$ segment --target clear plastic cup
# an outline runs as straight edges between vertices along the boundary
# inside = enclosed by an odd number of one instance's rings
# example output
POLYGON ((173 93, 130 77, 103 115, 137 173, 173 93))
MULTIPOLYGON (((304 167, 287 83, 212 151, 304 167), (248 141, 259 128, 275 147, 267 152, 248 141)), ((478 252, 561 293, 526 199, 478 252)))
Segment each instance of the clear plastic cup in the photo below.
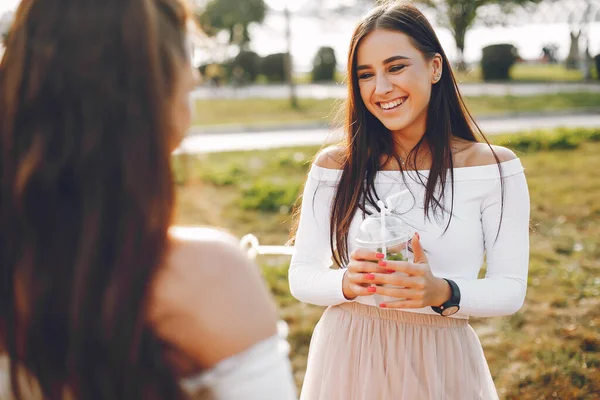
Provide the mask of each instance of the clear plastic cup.
MULTIPOLYGON (((387 215, 383 218, 379 215, 369 216, 362 222, 359 229, 359 233, 355 240, 355 244, 360 248, 385 253, 385 260, 398 261, 411 261, 412 257, 412 253, 408 250, 410 240, 412 236, 410 227, 401 219, 394 215, 387 215)), ((373 297, 377 305, 386 302, 400 300, 399 298, 374 294, 373 297)), ((393 274, 407 275, 401 272, 393 272, 393 274)))

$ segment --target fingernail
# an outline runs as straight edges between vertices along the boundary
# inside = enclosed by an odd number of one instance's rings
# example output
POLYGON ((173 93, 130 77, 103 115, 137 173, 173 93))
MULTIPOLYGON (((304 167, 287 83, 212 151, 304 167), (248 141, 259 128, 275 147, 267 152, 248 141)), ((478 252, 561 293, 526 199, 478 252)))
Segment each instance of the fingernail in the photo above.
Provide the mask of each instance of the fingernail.
POLYGON ((387 269, 386 271, 390 273, 392 273, 397 272, 393 269, 387 269))
POLYGON ((383 303, 382 303, 378 306, 381 308, 386 308, 387 306, 387 304, 383 303))
POLYGON ((381 259, 378 263, 379 266, 383 267, 387 266, 387 262, 382 260, 381 259))
POLYGON ((376 287, 372 286, 371 286, 367 288, 367 291, 371 293, 375 293, 376 291, 376 287))
POLYGON ((369 273, 367 274, 365 274, 365 278, 369 280, 374 280, 375 278, 375 276, 373 274, 369 273))
POLYGON ((376 258, 381 259, 385 258, 385 255, 382 253, 378 252, 376 255, 376 258))

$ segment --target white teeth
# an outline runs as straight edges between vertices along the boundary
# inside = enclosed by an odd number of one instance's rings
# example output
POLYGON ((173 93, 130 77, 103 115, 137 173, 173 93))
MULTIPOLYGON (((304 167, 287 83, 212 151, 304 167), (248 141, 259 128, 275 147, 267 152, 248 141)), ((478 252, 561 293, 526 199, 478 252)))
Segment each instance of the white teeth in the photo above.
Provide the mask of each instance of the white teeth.
POLYGON ((404 100, 402 99, 398 99, 394 101, 387 103, 380 103, 381 108, 388 110, 396 107, 402 104, 404 100))

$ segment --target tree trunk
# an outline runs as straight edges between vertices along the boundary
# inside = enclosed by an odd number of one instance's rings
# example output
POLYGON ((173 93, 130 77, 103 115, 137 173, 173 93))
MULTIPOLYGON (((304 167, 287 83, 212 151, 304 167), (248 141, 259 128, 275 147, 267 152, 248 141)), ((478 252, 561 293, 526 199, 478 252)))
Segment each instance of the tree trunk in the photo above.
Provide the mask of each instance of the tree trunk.
POLYGON ((582 33, 581 29, 577 32, 570 32, 570 36, 571 40, 569 52, 566 62, 566 68, 568 69, 575 70, 580 68, 580 60, 579 39, 582 33))
POLYGON ((456 0, 447 2, 450 8, 448 17, 449 17, 450 26, 455 40, 457 51, 457 70, 462 71, 466 70, 466 64, 464 58, 465 40, 467 31, 474 21, 476 16, 476 11, 480 4, 476 3, 471 0, 456 0))
POLYGON ((290 106, 295 109, 299 108, 298 107, 295 84, 293 78, 293 63, 291 53, 291 19, 289 9, 286 7, 284 11, 286 23, 286 30, 287 52, 285 59, 285 67, 286 79, 288 83, 290 92, 290 106))
POLYGON ((466 71, 466 64, 464 59, 465 37, 466 31, 463 31, 462 34, 455 34, 455 38, 457 51, 457 62, 456 66, 457 70, 462 72, 466 71))
POLYGON ((452 23, 452 27, 453 35, 455 40, 457 52, 457 64, 456 66, 458 71, 466 71, 466 64, 464 58, 465 40, 467 29, 470 24, 466 19, 466 16, 464 15, 454 16, 452 23))

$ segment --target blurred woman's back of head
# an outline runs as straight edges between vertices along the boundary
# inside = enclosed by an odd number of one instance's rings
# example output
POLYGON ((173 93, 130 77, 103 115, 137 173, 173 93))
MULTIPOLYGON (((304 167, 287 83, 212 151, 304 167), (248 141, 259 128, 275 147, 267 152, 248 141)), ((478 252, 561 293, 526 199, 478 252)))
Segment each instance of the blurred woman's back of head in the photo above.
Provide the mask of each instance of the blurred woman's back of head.
POLYGON ((167 230, 171 220, 173 197, 170 154, 177 140, 171 104, 179 69, 187 62, 186 34, 187 10, 178 0, 23 0, 9 34, 0 70, 0 350, 9 353, 14 388, 21 372, 34 378, 46 399, 137 399, 180 398, 175 374, 165 362, 161 343, 149 327, 145 315, 150 282, 167 252, 167 230))

